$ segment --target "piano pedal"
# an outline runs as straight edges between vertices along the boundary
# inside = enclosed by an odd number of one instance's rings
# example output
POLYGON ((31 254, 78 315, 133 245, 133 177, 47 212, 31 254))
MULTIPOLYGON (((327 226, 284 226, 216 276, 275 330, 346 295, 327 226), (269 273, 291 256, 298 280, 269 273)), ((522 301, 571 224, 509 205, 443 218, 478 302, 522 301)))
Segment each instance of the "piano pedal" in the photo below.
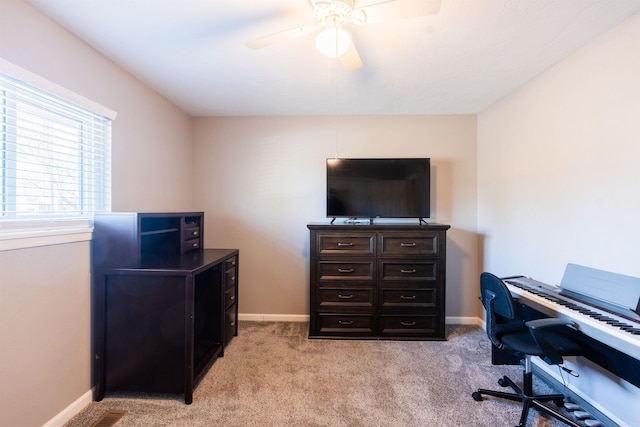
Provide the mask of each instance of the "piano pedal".
POLYGON ((563 405, 566 410, 572 413, 575 418, 583 422, 586 427, 601 427, 601 422, 595 419, 590 419, 591 415, 587 412, 582 410, 579 405, 573 402, 568 401, 564 401, 563 405))
POLYGON ((578 410, 573 412, 573 415, 576 419, 581 420, 585 420, 590 417, 590 414, 588 412, 580 410, 578 410))
POLYGON ((580 409, 580 406, 575 403, 571 402, 564 402, 564 408, 568 410, 569 411, 575 411, 580 409))

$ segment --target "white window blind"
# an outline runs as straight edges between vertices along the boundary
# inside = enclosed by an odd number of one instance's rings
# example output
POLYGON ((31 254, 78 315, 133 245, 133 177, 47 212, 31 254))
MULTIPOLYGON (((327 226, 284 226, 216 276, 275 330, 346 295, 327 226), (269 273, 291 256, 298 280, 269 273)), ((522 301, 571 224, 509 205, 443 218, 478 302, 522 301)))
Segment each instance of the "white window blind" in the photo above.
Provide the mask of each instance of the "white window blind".
POLYGON ((15 220, 21 221, 34 219, 45 220, 67 220, 77 218, 91 218, 95 212, 110 211, 111 167, 110 161, 111 143, 111 119, 48 91, 7 74, 0 73, 1 140, 0 155, 1 168, 0 183, 0 230, 3 222, 15 220))

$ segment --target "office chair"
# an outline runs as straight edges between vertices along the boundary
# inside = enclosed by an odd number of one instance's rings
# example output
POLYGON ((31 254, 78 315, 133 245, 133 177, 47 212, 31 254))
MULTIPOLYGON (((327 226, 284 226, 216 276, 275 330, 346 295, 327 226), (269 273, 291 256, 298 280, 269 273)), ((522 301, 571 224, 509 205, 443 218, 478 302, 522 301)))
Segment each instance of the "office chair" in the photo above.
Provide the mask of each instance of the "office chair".
POLYGON ((563 363, 563 356, 572 356, 581 355, 582 349, 570 336, 577 333, 566 320, 554 318, 544 318, 525 322, 521 317, 509 290, 502 280, 492 274, 485 272, 480 275, 481 300, 486 310, 486 328, 487 334, 493 345, 500 349, 506 349, 524 359, 523 388, 518 387, 508 376, 503 376, 497 383, 503 387, 509 387, 516 393, 509 393, 484 389, 479 389, 471 395, 475 401, 483 401, 482 394, 524 403, 518 427, 525 427, 530 408, 533 407, 571 426, 582 427, 582 425, 555 409, 542 403, 552 401, 558 406, 562 405, 564 396, 560 394, 540 395, 533 394, 531 360, 531 356, 538 356, 551 365, 559 365, 563 363))

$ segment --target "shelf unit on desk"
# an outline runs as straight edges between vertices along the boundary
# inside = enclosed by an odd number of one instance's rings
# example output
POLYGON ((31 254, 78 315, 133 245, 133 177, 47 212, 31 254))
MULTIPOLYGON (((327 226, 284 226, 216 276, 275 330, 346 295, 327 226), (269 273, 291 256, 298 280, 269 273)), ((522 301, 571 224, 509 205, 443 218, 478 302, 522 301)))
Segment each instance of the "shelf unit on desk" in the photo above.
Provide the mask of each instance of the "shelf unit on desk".
POLYGON ((94 362, 95 400, 101 400, 106 391, 134 391, 176 393, 184 393, 185 403, 192 403, 193 389, 216 359, 224 354, 224 348, 237 333, 237 297, 239 252, 235 249, 202 249, 203 212, 183 213, 120 213, 97 215, 94 225, 94 239, 92 244, 94 320, 94 362))

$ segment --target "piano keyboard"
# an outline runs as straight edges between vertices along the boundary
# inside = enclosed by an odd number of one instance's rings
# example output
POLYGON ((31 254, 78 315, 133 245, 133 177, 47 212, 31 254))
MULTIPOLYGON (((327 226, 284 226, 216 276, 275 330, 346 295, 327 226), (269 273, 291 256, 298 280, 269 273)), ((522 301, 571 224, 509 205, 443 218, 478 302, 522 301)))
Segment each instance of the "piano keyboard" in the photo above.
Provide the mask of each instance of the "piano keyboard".
POLYGON ((549 316, 566 319, 575 323, 579 331, 640 361, 640 323, 625 318, 589 305, 569 299, 561 295, 550 286, 528 279, 522 280, 508 278, 504 281, 514 297, 525 300, 522 302, 549 316))

